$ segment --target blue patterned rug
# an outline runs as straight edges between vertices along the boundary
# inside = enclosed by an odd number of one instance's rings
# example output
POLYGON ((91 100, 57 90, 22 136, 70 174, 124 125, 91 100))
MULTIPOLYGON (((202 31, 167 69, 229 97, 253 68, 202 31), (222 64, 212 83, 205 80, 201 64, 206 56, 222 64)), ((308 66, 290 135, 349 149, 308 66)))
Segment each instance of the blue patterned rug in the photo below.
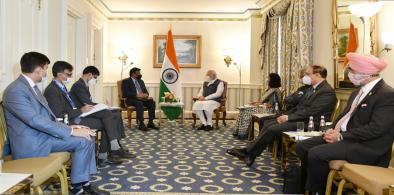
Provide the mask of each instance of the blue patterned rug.
POLYGON ((146 132, 139 131, 134 127, 126 130, 127 137, 121 141, 122 145, 137 154, 137 158, 127 160, 121 165, 100 168, 98 175, 93 178, 93 184, 101 189, 117 193, 124 193, 135 194, 139 192, 186 193, 208 193, 245 194, 282 193, 283 181, 279 161, 272 163, 271 153, 263 153, 250 168, 236 158, 226 154, 226 150, 234 146, 241 147, 246 145, 247 141, 239 141, 232 136, 235 121, 229 121, 226 127, 221 126, 220 130, 214 130, 209 132, 193 130, 191 122, 186 120, 184 125, 176 123, 164 123, 159 131, 153 130, 146 132))

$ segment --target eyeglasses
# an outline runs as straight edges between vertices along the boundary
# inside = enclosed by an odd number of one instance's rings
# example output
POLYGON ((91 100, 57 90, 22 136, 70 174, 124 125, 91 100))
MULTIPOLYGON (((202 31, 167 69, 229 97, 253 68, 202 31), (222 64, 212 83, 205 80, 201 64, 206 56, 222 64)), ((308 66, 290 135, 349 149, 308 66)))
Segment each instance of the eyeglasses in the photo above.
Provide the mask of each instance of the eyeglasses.
POLYGON ((64 74, 69 77, 72 77, 72 73, 68 73, 64 72, 63 74, 64 74))

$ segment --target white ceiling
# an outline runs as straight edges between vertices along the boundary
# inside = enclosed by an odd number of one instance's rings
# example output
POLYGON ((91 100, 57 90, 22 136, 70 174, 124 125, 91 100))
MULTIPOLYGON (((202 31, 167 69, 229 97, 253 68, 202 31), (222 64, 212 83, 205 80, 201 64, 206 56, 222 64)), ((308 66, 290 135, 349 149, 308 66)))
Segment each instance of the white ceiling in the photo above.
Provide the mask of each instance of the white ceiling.
POLYGON ((113 13, 133 13, 137 12, 141 13, 169 13, 167 12, 176 13, 229 13, 242 13, 249 9, 258 9, 257 0, 96 0, 100 3, 109 11, 113 13))

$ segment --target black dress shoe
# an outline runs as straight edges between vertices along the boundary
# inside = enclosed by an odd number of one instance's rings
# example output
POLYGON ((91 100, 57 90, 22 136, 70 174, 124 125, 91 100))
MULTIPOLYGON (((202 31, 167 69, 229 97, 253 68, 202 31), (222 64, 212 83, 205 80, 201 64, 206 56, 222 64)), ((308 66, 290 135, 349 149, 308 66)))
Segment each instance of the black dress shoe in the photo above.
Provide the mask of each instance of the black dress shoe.
POLYGON ((98 159, 98 165, 99 167, 103 167, 109 165, 118 165, 122 163, 123 161, 119 159, 115 158, 108 157, 107 159, 98 159))
POLYGON ((149 130, 143 123, 139 125, 138 129, 142 131, 148 131, 149 130))
POLYGON ((214 128, 210 125, 207 125, 205 129, 203 130, 208 131, 214 130, 212 129, 214 128))
POLYGON ((228 149, 226 152, 229 154, 238 158, 241 160, 246 156, 247 156, 246 149, 242 148, 244 149, 240 149, 232 148, 233 149, 228 149))
POLYGON ((247 140, 248 139, 248 135, 239 135, 238 134, 237 139, 242 140, 247 140))
POLYGON ((150 123, 148 123, 147 128, 154 129, 155 130, 159 130, 159 128, 155 126, 156 125, 152 122, 150 123))
POLYGON ((205 130, 206 128, 206 126, 202 124, 199 128, 196 129, 198 130, 205 130))
POLYGON ((89 194, 93 194, 108 195, 111 193, 103 190, 98 189, 98 188, 91 185, 87 185, 89 186, 83 186, 84 193, 89 194))
POLYGON ((252 166, 255 160, 255 157, 251 156, 245 156, 243 159, 243 160, 248 167, 252 166))
POLYGON ((134 158, 137 156, 134 154, 126 152, 121 148, 122 149, 110 151, 109 157, 110 155, 113 158, 134 158))

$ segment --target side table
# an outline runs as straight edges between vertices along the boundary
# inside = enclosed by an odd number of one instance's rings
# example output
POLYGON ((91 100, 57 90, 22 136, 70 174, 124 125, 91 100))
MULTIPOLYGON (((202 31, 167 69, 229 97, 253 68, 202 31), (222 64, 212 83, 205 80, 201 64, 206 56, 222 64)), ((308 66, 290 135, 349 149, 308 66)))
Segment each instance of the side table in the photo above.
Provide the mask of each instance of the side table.
POLYGON ((180 102, 168 103, 170 102, 160 102, 158 107, 159 111, 159 122, 158 126, 161 126, 161 119, 162 119, 161 115, 162 111, 161 108, 164 107, 177 107, 181 108, 182 111, 181 112, 182 117, 181 118, 181 122, 183 125, 184 121, 184 112, 185 114, 184 108, 185 110, 184 105, 184 103, 180 102))
POLYGON ((0 194, 30 194, 30 186, 32 182, 32 174, 9 173, 8 173, 0 173, 0 194))

